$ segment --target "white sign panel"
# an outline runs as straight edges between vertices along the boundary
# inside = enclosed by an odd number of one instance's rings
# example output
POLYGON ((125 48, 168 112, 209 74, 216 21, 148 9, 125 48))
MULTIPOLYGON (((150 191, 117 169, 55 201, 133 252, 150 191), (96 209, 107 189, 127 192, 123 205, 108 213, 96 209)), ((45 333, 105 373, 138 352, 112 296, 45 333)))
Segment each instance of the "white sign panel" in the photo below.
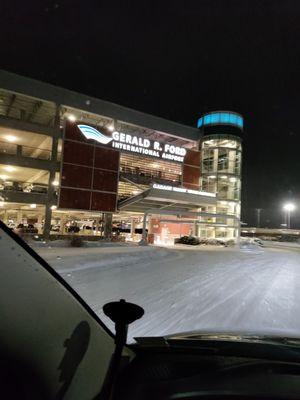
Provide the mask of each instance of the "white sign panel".
POLYGON ((111 136, 107 136, 96 129, 88 125, 81 125, 77 125, 81 132, 87 139, 91 139, 105 145, 109 144, 113 147, 117 149, 140 154, 148 156, 155 157, 178 162, 183 162, 186 153, 186 149, 182 147, 172 145, 172 144, 155 141, 133 135, 122 133, 123 132, 114 131, 111 136))
POLYGON ((175 187, 167 185, 157 184, 153 184, 152 188, 153 187, 155 189, 163 190, 176 192, 185 193, 191 194, 204 196, 211 197, 216 197, 216 194, 214 193, 202 191, 193 190, 180 187, 175 187))
POLYGON ((166 143, 161 143, 157 141, 152 141, 146 138, 136 136, 115 131, 112 135, 113 140, 112 147, 122 150, 128 151, 141 154, 173 161, 183 162, 184 158, 186 154, 186 149, 182 147, 176 146, 166 143))

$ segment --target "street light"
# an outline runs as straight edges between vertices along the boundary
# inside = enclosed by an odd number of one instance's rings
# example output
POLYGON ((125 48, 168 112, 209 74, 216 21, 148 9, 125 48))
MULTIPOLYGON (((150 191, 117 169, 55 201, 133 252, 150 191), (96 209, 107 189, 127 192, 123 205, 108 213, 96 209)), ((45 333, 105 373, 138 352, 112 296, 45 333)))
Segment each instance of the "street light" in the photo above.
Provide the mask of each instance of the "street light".
POLYGON ((295 210, 296 206, 292 203, 286 203, 283 207, 283 208, 286 213, 286 218, 287 228, 290 229, 290 213, 295 210))

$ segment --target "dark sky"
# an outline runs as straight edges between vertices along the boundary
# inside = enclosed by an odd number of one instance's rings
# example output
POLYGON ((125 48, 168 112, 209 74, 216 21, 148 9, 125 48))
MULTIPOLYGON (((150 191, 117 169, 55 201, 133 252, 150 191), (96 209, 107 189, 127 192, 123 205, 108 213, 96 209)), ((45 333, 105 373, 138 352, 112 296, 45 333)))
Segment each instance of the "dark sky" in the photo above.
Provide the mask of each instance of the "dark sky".
POLYGON ((300 140, 299 119, 300 77, 300 2, 287 0, 258 1, 254 0, 220 0, 100 1, 80 0, 64 1, 31 1, 1 0, 0 5, 0 68, 38 79, 193 126, 201 113, 216 109, 228 109, 243 113, 245 120, 243 178, 243 219, 250 224, 254 224, 254 207, 262 207, 262 225, 276 226, 283 222, 281 209, 283 201, 292 200, 298 204, 298 211, 293 219, 294 226, 300 227, 300 163, 299 150, 300 140))

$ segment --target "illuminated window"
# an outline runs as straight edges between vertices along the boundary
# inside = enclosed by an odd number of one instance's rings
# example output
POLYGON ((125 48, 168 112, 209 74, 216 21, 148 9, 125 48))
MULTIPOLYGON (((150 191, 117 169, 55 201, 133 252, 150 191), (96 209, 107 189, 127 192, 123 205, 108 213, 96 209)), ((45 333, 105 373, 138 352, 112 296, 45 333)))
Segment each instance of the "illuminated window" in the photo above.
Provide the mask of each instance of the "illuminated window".
POLYGON ((211 122, 212 124, 219 123, 220 121, 220 115, 222 114, 216 113, 215 114, 211 114, 211 122))
POLYGON ((205 115, 204 118, 204 125, 212 124, 211 123, 211 115, 209 114, 207 115, 205 115))
POLYGON ((240 116, 234 113, 226 112, 218 112, 214 113, 208 114, 203 117, 199 118, 197 126, 199 128, 204 125, 211 125, 220 123, 225 124, 230 124, 238 126, 241 128, 243 127, 243 118, 240 116))
POLYGON ((203 118, 199 118, 201 119, 198 119, 198 122, 197 127, 200 128, 203 124, 203 118))

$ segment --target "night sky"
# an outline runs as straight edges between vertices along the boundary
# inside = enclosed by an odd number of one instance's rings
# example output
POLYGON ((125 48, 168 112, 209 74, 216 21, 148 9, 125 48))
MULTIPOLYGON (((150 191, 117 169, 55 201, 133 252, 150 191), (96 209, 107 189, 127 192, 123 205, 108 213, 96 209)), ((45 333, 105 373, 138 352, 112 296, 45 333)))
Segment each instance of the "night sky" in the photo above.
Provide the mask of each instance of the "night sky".
POLYGON ((288 200, 295 201, 298 207, 291 224, 300 228, 300 182, 299 178, 300 112, 299 108, 300 86, 300 1, 210 0, 88 1, 32 1, 1 0, 0 5, 0 68, 77 91, 189 125, 195 126, 200 113, 216 109, 233 110, 245 115, 243 171, 243 220, 252 226, 255 222, 255 208, 262 208, 262 226, 278 226, 283 222, 282 203, 288 200))

